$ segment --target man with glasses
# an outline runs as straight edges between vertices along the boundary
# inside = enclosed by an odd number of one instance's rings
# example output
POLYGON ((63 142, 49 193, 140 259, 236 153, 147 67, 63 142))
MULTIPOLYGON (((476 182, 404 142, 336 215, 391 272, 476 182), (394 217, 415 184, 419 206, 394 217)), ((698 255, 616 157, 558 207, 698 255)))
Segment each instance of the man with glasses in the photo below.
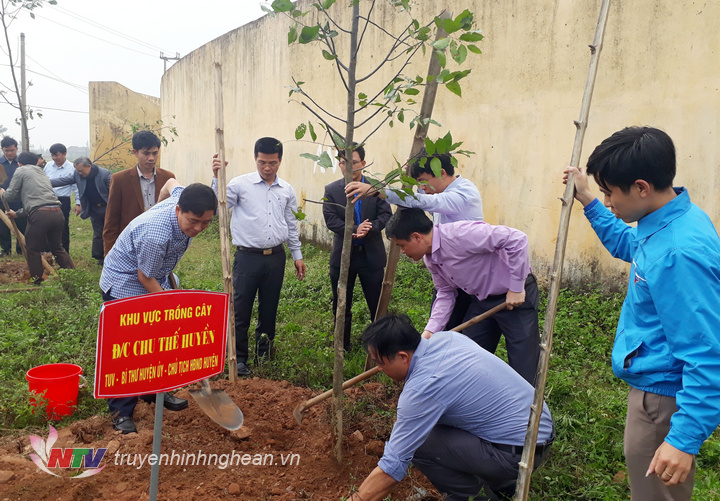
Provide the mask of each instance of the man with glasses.
MULTIPOLYGON (((370 320, 374 320, 381 292, 386 260, 386 253, 381 233, 392 213, 390 206, 386 201, 376 196, 357 200, 354 205, 354 220, 350 267, 347 281, 346 310, 344 320, 344 347, 347 352, 351 349, 350 337, 351 331, 353 290, 358 275, 370 313, 370 320)), ((337 289, 340 273, 340 266, 345 224, 345 207, 347 203, 347 197, 345 193, 345 177, 326 185, 324 193, 323 215, 327 226, 334 234, 334 238, 329 267, 329 271, 333 294, 333 314, 335 318, 338 299, 337 289)), ((366 165, 364 148, 354 143, 353 150, 352 182, 365 183, 363 171, 366 165)), ((344 173, 346 163, 344 152, 340 152, 339 166, 344 173)))
MULTIPOLYGON (((237 360, 239 377, 252 374, 247 364, 249 356, 248 333, 255 296, 258 295, 258 322, 255 331, 255 351, 258 358, 271 356, 275 335, 277 311, 285 270, 285 254, 283 242, 287 242, 293 258, 298 280, 303 280, 306 270, 302 257, 296 217, 294 213, 297 209, 296 195, 291 185, 277 176, 282 159, 283 147, 279 140, 269 137, 263 137, 255 143, 254 154, 257 171, 233 178, 227 185, 227 208, 231 213, 231 231, 233 245, 237 247, 233 267, 233 278, 237 360)), ((217 173, 221 166, 219 158, 215 155, 212 166, 214 177, 212 181, 213 190, 217 193, 217 173)))

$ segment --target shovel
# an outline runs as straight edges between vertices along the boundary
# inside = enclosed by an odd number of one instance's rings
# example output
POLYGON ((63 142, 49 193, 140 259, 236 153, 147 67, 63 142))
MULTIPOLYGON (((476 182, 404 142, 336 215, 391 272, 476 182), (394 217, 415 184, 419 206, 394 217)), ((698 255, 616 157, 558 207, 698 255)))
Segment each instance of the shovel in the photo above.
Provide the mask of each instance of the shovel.
MULTIPOLYGON (((224 390, 212 389, 209 383, 209 379, 201 380, 202 388, 198 390, 189 390, 189 393, 204 413, 216 423, 228 430, 233 431, 238 429, 243 425, 244 417, 240 409, 230 398, 224 390)), ((173 289, 177 289, 178 285, 173 273, 170 273, 169 280, 173 289)))

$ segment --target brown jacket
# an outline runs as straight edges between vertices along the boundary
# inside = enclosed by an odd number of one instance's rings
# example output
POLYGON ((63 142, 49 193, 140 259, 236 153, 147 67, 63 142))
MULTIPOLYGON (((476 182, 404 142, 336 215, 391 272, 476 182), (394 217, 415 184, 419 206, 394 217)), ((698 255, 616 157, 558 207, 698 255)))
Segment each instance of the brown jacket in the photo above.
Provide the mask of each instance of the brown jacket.
MULTIPOLYGON (((144 212, 144 206, 138 173, 136 167, 137 166, 112 174, 103 232, 104 255, 107 255, 122 231, 133 219, 144 212)), ((172 172, 156 167, 155 192, 155 199, 157 200, 160 190, 167 181, 175 176, 172 172)))

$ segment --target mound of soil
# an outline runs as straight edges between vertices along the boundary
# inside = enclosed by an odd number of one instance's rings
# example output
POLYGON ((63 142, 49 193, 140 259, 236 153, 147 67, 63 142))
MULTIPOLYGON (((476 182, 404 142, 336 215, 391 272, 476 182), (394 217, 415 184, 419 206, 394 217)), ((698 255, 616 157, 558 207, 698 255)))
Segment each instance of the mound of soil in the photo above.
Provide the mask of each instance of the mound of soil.
POLYGON ((0 259, 0 284, 7 284, 23 282, 28 282, 30 278, 29 272, 26 263, 23 261, 4 259, 0 259))
MULTIPOLYGON (((237 432, 228 432, 211 421, 183 389, 176 395, 190 400, 189 408, 178 412, 164 411, 162 453, 168 455, 160 467, 158 500, 197 500, 208 501, 232 499, 253 500, 337 500, 349 494, 352 486, 357 487, 376 465, 389 432, 387 415, 381 416, 373 409, 392 409, 398 395, 388 397, 384 385, 373 383, 349 390, 349 398, 361 402, 366 412, 353 413, 346 424, 342 467, 332 459, 332 443, 328 402, 307 410, 302 425, 296 423, 292 411, 301 402, 313 396, 309 389, 296 387, 285 381, 280 382, 254 378, 236 382, 214 381, 212 387, 224 389, 245 415, 245 425, 237 432), (201 453, 209 457, 201 461, 201 453)), ((148 499, 151 470, 146 458, 141 466, 140 461, 152 452, 154 405, 140 401, 134 413, 139 434, 123 435, 113 430, 107 417, 96 416, 59 429, 59 438, 53 447, 107 449, 101 464, 105 468, 94 476, 83 478, 67 478, 81 470, 55 468, 51 471, 63 477, 52 476, 40 470, 28 457, 33 451, 28 436, 5 438, 0 444, 0 500, 101 500, 132 501, 148 499)), ((441 499, 424 476, 411 469, 410 474, 392 493, 393 500, 431 501, 441 499)), ((47 429, 41 433, 47 439, 47 429)))

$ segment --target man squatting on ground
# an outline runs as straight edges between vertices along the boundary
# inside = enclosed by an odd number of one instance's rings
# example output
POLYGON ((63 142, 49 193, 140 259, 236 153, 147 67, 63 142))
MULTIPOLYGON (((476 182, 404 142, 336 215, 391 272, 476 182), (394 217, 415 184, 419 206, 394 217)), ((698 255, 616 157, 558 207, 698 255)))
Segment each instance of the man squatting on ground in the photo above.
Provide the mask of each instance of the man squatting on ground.
MULTIPOLYGON (((534 390, 528 383, 500 359, 479 347, 464 335, 449 331, 435 333, 430 339, 422 338, 406 317, 386 316, 371 324, 362 335, 363 344, 380 369, 396 382, 406 381, 397 405, 397 419, 378 465, 349 499, 353 501, 371 501, 383 499, 393 486, 404 478, 411 461, 449 501, 497 500, 499 495, 510 495, 514 492, 534 390)), ((554 438, 554 425, 548 406, 543 403, 534 461, 535 469, 545 460, 554 438)))
MULTIPOLYGON (((106 257, 100 281, 103 300, 107 301, 171 289, 170 275, 194 237, 207 228, 217 211, 217 197, 209 186, 195 183, 183 189, 174 178, 169 180, 160 192, 158 199, 162 201, 133 220, 122 232, 106 257), (163 200, 169 194, 169 199, 163 200)), ((137 402, 137 397, 109 398, 108 403, 113 419, 114 428, 126 434, 137 432, 132 416, 137 402)), ((174 411, 187 408, 187 400, 165 395, 164 407, 174 411)), ((155 401, 155 395, 144 395, 143 400, 150 402, 155 401)))
POLYGON ((19 198, 22 200, 22 207, 17 213, 12 210, 6 212, 9 218, 15 219, 19 215, 27 214, 27 225, 25 233, 26 243, 26 259, 32 282, 38 285, 43 279, 43 268, 41 255, 47 244, 61 268, 74 269, 74 265, 69 255, 62 245, 62 230, 64 223, 60 202, 53 191, 50 180, 38 165, 40 159, 38 155, 28 152, 23 152, 18 157, 18 167, 6 191, 0 188, 0 198, 4 201, 12 201, 19 198))
POLYGON ((720 422, 720 239, 709 217, 691 202, 686 188, 673 188, 676 166, 675 148, 670 137, 662 131, 649 127, 629 127, 613 134, 599 145, 587 160, 587 173, 569 167, 575 178, 575 197, 584 207, 584 213, 602 243, 613 256, 631 264, 628 289, 619 320, 612 355, 613 373, 630 385, 628 400, 624 446, 633 501, 691 500, 695 469, 694 456, 720 422), (588 175, 593 176, 604 197, 604 207, 589 190, 588 175))
MULTIPOLYGON (((367 183, 355 181, 347 185, 348 196, 373 195, 387 199, 390 203, 407 208, 418 208, 431 213, 435 224, 463 221, 483 221, 482 200, 478 189, 470 180, 454 174, 456 160, 449 154, 438 154, 428 155, 424 148, 415 157, 408 162, 411 176, 422 183, 414 197, 406 196, 404 200, 389 187, 377 190, 367 183), (439 159, 441 167, 441 177, 436 177, 431 167, 432 159, 439 159)), ((462 323, 471 302, 471 296, 461 289, 457 289, 457 296, 450 316, 443 329, 451 329, 462 323)))
MULTIPOLYGON (((0 180, 5 179, 0 188, 7 189, 13 177, 15 172, 19 166, 17 161, 18 145, 17 141, 9 136, 4 136, 0 142, 0 146, 3 154, 0 158, 0 180), (4 170, 5 176, 1 175, 4 170)), ((0 257, 5 256, 10 256, 12 253, 12 231, 4 224, 0 224, 0 257)), ((8 203, 9 208, 18 213, 22 207, 20 197, 8 203)), ((27 221, 27 217, 20 217, 15 221, 19 231, 24 234, 27 221)), ((16 250, 17 254, 22 254, 20 243, 16 240, 16 250)), ((4 207, 0 207, 0 210, 4 210, 4 207)))
MULTIPOLYGON (((346 308, 344 323, 344 348, 347 352, 351 349, 352 301, 355 280, 359 276, 366 302, 370 312, 370 320, 374 320, 379 301, 387 258, 381 233, 392 214, 392 210, 387 202, 377 197, 356 199, 354 206, 354 225, 349 272, 347 281, 346 308)), ((323 214, 326 225, 334 234, 333 246, 330 257, 329 270, 333 295, 333 317, 336 317, 338 297, 337 289, 339 280, 341 259, 345 225, 345 208, 348 199, 345 193, 345 181, 344 177, 325 186, 324 197, 327 203, 323 204, 323 214)), ((353 144, 352 180, 360 182, 366 181, 363 171, 366 165, 364 147, 353 144)), ((346 162, 342 151, 338 162, 344 174, 346 162)))
MULTIPOLYGON (((277 311, 285 270, 285 252, 282 244, 286 241, 292 254, 298 280, 303 280, 307 270, 302 258, 297 222, 294 212, 298 207, 293 187, 277 175, 282 160, 283 144, 273 137, 264 137, 257 140, 254 147, 256 171, 233 178, 227 185, 227 208, 231 213, 231 231, 233 245, 237 247, 233 265, 233 279, 237 360, 239 377, 251 374, 247 364, 249 355, 248 334, 255 296, 258 295, 258 322, 255 331, 255 352, 258 357, 269 357, 272 353, 272 344, 275 337, 277 311)), ((217 193, 217 173, 220 168, 220 160, 215 154, 212 165, 213 173, 212 188, 217 193)))
MULTIPOLYGON (((70 233, 69 232, 69 220, 71 200, 71 193, 74 192, 75 196, 75 213, 79 214, 81 201, 77 186, 73 183, 58 185, 53 185, 53 190, 61 204, 61 208, 65 221, 62 234, 62 245, 69 254, 70 233)), ((52 159, 52 161, 46 164, 43 170, 47 176, 51 181, 58 178, 74 174, 73 164, 67 160, 67 149, 62 143, 57 143, 52 145, 49 149, 52 159)))
POLYGON ((429 338, 435 332, 442 331, 452 310, 457 288, 461 288, 471 296, 471 303, 465 316, 464 322, 504 302, 508 304, 508 309, 496 313, 490 318, 464 329, 463 333, 491 353, 495 353, 501 334, 505 336, 509 365, 531 384, 534 383, 539 356, 538 287, 530 268, 527 236, 521 231, 504 226, 496 226, 481 222, 462 221, 433 226, 432 222, 421 209, 405 209, 395 213, 386 226, 386 235, 396 243, 404 254, 416 261, 423 260, 431 275, 438 294, 422 337, 429 338))
POLYGON ((53 187, 76 185, 78 193, 76 197, 75 216, 80 215, 82 219, 90 218, 93 230, 93 236, 91 250, 92 257, 102 266, 104 262, 104 253, 102 236, 111 179, 111 173, 106 169, 93 164, 88 157, 79 157, 74 162, 74 167, 72 171, 51 179, 51 183, 53 187))

